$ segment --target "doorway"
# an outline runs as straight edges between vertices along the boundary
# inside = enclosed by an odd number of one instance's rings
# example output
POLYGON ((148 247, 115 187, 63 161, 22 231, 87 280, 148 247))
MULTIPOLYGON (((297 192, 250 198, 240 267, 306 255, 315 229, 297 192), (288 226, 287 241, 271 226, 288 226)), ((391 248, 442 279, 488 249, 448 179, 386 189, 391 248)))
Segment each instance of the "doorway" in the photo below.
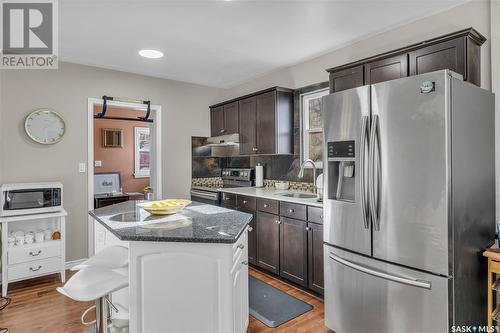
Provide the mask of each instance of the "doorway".
MULTIPOLYGON (((88 102, 88 159, 87 163, 88 177, 88 210, 124 201, 131 200, 144 199, 146 195, 151 199, 162 198, 161 173, 161 105, 150 105, 150 118, 152 122, 141 121, 138 117, 144 117, 148 107, 144 104, 106 100, 106 115, 102 118, 93 117, 102 112, 104 100, 89 97, 88 102)), ((90 257, 94 254, 94 218, 88 217, 88 253, 90 257)))

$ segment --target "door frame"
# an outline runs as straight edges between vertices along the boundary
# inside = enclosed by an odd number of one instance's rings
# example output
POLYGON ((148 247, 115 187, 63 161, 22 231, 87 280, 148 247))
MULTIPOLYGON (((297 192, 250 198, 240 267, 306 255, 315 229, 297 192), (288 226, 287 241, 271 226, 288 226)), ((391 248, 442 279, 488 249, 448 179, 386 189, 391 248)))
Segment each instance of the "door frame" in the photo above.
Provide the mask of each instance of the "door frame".
MULTIPOLYGON (((97 98, 88 98, 87 109, 87 199, 87 211, 94 210, 94 106, 103 106, 103 99, 97 98)), ((154 184, 151 183, 152 177, 150 179, 150 184, 154 190, 154 198, 162 198, 162 171, 161 122, 161 105, 151 105, 150 108, 154 121, 152 140, 154 140, 154 155, 151 160, 155 168, 154 184)), ((135 103, 112 101, 107 101, 107 106, 117 107, 134 110, 142 110, 146 111, 146 105, 135 103)), ((88 254, 90 258, 94 253, 94 230, 93 225, 94 219, 88 215, 88 254)))

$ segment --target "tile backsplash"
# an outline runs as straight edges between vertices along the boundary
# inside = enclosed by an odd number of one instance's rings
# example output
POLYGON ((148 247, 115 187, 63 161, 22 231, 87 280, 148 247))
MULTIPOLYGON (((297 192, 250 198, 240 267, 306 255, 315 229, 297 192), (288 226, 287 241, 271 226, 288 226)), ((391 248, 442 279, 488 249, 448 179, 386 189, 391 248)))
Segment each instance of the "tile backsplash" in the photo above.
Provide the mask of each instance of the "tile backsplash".
MULTIPOLYGON (((264 178, 268 180, 279 180, 303 183, 313 183, 313 172, 311 168, 306 168, 303 178, 298 178, 301 162, 299 155, 275 155, 220 157, 214 157, 210 156, 210 147, 203 146, 204 137, 193 137, 192 144, 193 142, 192 173, 192 178, 220 177, 222 168, 254 168, 260 162, 264 167, 264 178)), ((318 174, 322 172, 322 170, 318 170, 318 174)))

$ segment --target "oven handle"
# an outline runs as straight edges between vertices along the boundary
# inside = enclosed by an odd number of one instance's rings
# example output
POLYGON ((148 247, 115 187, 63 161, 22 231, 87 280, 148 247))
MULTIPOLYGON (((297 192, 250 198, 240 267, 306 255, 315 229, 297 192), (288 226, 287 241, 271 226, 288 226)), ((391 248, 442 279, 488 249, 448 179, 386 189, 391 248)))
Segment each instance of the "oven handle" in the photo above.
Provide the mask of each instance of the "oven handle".
POLYGON ((211 200, 217 200, 218 196, 218 193, 206 192, 195 190, 191 190, 191 195, 193 196, 211 200))

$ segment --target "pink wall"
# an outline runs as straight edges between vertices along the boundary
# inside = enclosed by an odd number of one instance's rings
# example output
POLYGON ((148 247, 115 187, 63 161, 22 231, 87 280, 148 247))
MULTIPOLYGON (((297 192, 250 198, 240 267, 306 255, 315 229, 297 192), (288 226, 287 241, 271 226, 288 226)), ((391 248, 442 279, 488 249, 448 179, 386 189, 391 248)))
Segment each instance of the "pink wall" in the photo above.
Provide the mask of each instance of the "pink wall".
MULTIPOLYGON (((100 120, 94 120, 94 159, 102 161, 102 167, 95 167, 94 172, 120 172, 121 178, 122 188, 124 192, 142 192, 144 188, 149 185, 150 178, 134 178, 134 127, 148 127, 147 123, 141 122, 117 120, 102 119, 100 120), (102 147, 102 128, 123 129, 123 148, 108 148, 102 147)), ((124 109, 108 108, 106 116, 124 116, 132 118, 145 115, 144 111, 135 111, 124 109)), ((94 107, 94 113, 102 112, 100 107, 94 107)))

